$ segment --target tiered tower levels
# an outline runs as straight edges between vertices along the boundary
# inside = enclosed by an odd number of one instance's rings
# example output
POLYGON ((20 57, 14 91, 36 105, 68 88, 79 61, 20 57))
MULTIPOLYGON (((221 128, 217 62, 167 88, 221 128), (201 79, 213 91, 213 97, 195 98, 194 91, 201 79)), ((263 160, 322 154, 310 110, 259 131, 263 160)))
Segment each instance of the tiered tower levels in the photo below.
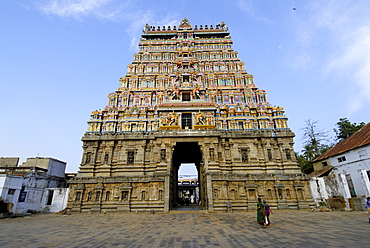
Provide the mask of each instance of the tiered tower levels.
POLYGON ((267 100, 265 91, 255 86, 253 76, 247 73, 243 62, 238 58, 238 53, 232 49, 232 41, 226 24, 222 23, 216 26, 192 27, 185 18, 179 27, 153 27, 146 24, 139 45, 139 50, 134 56, 134 60, 128 67, 127 75, 120 79, 120 86, 115 93, 108 94, 108 103, 105 109, 92 112, 92 117, 89 123, 89 132, 149 132, 164 129, 208 129, 231 130, 276 129, 287 129, 287 118, 282 107, 272 107, 267 100))

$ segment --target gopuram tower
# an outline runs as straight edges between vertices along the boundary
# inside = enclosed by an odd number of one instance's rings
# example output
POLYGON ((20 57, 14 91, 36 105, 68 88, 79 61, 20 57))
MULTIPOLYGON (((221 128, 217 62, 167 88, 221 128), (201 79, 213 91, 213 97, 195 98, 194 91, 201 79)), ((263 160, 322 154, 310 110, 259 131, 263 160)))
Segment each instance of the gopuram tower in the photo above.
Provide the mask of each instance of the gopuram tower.
POLYGON ((68 206, 74 212, 97 211, 146 211, 167 212, 179 205, 178 175, 179 167, 184 163, 195 163, 198 174, 199 207, 209 211, 243 211, 256 209, 257 197, 265 199, 274 209, 307 209, 313 203, 307 177, 299 171, 293 148, 294 133, 288 128, 284 108, 273 106, 268 102, 265 91, 255 86, 253 76, 246 71, 244 65, 232 47, 233 42, 226 24, 192 26, 185 17, 178 27, 157 27, 146 25, 141 36, 139 48, 125 76, 121 78, 119 88, 108 96, 107 106, 102 110, 93 111, 88 122, 88 130, 83 137, 83 157, 77 176, 70 181, 70 194, 68 206))

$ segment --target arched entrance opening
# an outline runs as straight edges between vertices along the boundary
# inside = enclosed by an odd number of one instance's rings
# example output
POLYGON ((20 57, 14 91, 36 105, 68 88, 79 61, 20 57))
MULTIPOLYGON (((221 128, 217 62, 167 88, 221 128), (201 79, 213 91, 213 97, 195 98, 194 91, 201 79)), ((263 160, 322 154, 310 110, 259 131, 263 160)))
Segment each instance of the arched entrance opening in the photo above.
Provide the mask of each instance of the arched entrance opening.
POLYGON ((204 192, 206 188, 205 185, 206 180, 204 180, 204 170, 202 160, 202 156, 200 148, 198 142, 177 142, 174 148, 172 159, 172 163, 170 179, 170 209, 174 209, 178 207, 183 205, 184 195, 190 197, 190 188, 195 190, 197 188, 198 206, 206 209, 206 203, 202 201, 202 200, 206 194, 204 192), (181 194, 181 189, 185 189, 185 187, 179 187, 179 170, 182 164, 194 164, 196 169, 197 177, 197 187, 189 187, 189 192, 188 196, 186 191, 185 194, 181 194))
POLYGON ((184 208, 198 208, 200 200, 198 175, 198 171, 196 168, 194 163, 181 163, 178 174, 178 185, 177 198, 178 196, 177 206, 184 208))

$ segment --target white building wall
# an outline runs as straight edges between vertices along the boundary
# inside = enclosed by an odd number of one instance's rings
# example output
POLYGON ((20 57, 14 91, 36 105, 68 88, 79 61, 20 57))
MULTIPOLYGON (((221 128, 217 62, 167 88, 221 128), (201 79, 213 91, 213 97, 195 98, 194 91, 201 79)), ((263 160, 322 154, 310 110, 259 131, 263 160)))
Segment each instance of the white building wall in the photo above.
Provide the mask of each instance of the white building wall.
POLYGON ((38 174, 33 174, 28 174, 24 179, 23 181, 24 191, 27 192, 26 198, 24 202, 19 202, 16 211, 16 213, 25 213, 29 210, 41 211, 42 207, 42 203, 44 196, 44 189, 48 187, 48 181, 46 177, 37 175, 38 174))
POLYGON ((313 198, 317 205, 319 205, 319 202, 326 202, 329 198, 334 197, 341 195, 339 192, 337 180, 335 175, 330 173, 328 176, 322 177, 312 177, 310 180, 310 184, 311 194, 313 198))
POLYGON ((67 163, 52 159, 51 159, 49 163, 48 170, 47 174, 50 175, 60 177, 62 178, 66 176, 65 175, 66 164, 67 163))
POLYGON ((312 177, 310 181, 311 194, 315 202, 317 203, 323 200, 323 198, 325 199, 322 193, 323 189, 325 189, 325 187, 323 188, 319 186, 321 186, 321 182, 319 182, 323 180, 323 178, 317 177, 312 177))
POLYGON ((46 205, 48 197, 43 198, 47 200, 45 201, 44 202, 44 210, 48 212, 58 212, 66 208, 67 206, 68 199, 69 193, 69 188, 49 188, 44 191, 48 191, 47 192, 48 195, 51 189, 53 192, 53 196, 51 205, 46 205))
POLYGON ((23 178, 19 176, 17 176, 1 174, 0 177, 0 197, 5 200, 6 203, 11 203, 13 204, 12 209, 12 213, 16 212, 17 205, 20 191, 21 190, 23 178), (12 193, 14 194, 9 194, 9 189, 13 189, 16 190, 12 193))
POLYGON ((27 213, 29 209, 30 210, 40 211, 41 209, 41 203, 43 198, 44 190, 39 188, 30 188, 26 187, 25 190, 27 193, 27 194, 25 202, 19 202, 16 211, 16 213, 27 213))
POLYGON ((334 171, 338 179, 341 192, 344 197, 346 201, 348 207, 348 198, 352 198, 351 197, 348 181, 347 183, 346 175, 350 175, 351 177, 355 192, 357 197, 369 197, 370 189, 370 185, 369 178, 366 172, 370 170, 370 145, 364 147, 352 150, 348 152, 330 158, 329 163, 334 167, 334 171), (345 157, 346 160, 341 162, 337 159, 345 157))

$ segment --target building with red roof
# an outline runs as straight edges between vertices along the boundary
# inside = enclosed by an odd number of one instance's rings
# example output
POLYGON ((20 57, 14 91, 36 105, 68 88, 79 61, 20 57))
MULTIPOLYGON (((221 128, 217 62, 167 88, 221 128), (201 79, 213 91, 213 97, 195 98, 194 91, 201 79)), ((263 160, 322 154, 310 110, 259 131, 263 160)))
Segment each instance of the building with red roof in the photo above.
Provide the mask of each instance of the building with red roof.
POLYGON ((358 131, 346 139, 342 141, 313 161, 314 171, 311 175, 311 188, 313 196, 316 201, 326 201, 330 205, 334 198, 344 198, 346 207, 358 210, 363 210, 363 202, 365 198, 370 196, 370 122, 358 131))

